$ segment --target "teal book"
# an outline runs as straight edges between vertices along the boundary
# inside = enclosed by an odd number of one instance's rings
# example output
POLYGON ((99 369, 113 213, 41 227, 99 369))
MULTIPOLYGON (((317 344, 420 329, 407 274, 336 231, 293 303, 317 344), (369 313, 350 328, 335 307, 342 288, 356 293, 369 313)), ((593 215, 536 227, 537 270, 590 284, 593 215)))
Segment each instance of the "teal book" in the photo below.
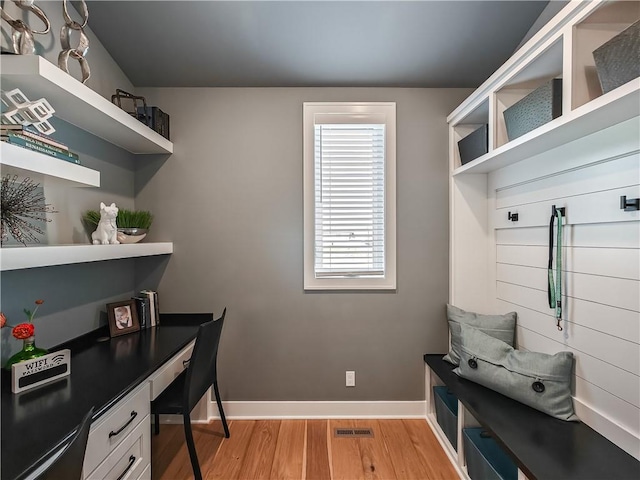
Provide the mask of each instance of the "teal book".
POLYGON ((78 158, 75 158, 66 154, 60 153, 50 148, 42 146, 19 137, 14 135, 10 135, 6 138, 8 138, 9 143, 19 146, 41 153, 51 156, 55 158, 77 164, 81 164, 78 158))

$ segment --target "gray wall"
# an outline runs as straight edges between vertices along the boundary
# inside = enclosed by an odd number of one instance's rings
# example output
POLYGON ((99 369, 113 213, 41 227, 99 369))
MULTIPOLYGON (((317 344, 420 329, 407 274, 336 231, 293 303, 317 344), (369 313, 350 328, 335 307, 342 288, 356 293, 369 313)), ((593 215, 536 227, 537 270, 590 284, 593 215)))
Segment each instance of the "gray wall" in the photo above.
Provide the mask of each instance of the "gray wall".
POLYGON ((162 311, 185 312, 229 310, 219 357, 221 393, 226 400, 422 400, 424 396, 422 353, 445 351, 448 332, 444 315, 448 289, 448 188, 446 115, 471 92, 466 89, 423 89, 269 88, 261 89, 139 89, 148 100, 170 114, 175 153, 167 159, 157 158, 137 163, 135 208, 152 209, 156 217, 150 240, 173 240, 175 252, 168 261, 159 288, 162 311), (302 103, 306 101, 397 101, 397 174, 398 288, 396 293, 304 293, 302 286, 302 103), (357 387, 348 389, 344 385, 345 370, 356 370, 357 387))

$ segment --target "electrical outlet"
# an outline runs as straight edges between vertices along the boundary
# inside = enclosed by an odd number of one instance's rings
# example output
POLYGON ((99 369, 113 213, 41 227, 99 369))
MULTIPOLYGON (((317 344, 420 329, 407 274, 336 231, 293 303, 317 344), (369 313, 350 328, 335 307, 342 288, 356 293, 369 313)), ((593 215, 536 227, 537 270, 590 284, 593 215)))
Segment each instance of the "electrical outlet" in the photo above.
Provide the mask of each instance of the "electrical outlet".
POLYGON ((355 387, 355 371, 346 371, 346 387, 355 387))

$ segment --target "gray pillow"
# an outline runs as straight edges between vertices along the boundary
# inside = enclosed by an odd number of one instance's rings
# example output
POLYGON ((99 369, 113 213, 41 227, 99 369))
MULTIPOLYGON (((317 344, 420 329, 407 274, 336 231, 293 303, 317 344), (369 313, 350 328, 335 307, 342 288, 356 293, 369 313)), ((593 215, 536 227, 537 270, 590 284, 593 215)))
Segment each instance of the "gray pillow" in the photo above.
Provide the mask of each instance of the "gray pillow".
POLYGON ((474 328, 461 325, 461 360, 459 366, 453 371, 457 374, 561 420, 570 421, 576 420, 571 394, 571 384, 573 361, 573 354, 569 352, 561 352, 551 355, 542 353, 516 350, 507 344, 474 328))
POLYGON ((453 365, 458 365, 460 361, 460 325, 464 324, 474 327, 491 336, 499 339, 507 343, 512 346, 514 345, 514 335, 516 323, 516 312, 512 312, 502 315, 486 315, 469 312, 448 304, 447 307, 447 315, 451 337, 451 345, 449 353, 442 358, 453 365))

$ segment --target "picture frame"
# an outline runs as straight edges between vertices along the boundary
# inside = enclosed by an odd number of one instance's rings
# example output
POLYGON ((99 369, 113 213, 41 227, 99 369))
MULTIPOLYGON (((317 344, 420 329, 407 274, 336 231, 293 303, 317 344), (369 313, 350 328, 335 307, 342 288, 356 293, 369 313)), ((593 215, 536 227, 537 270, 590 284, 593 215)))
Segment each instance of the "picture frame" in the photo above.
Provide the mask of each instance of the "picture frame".
POLYGON ((110 303, 106 305, 110 335, 111 338, 135 332, 140 330, 140 326, 135 304, 135 300, 131 299, 125 301, 110 303))

